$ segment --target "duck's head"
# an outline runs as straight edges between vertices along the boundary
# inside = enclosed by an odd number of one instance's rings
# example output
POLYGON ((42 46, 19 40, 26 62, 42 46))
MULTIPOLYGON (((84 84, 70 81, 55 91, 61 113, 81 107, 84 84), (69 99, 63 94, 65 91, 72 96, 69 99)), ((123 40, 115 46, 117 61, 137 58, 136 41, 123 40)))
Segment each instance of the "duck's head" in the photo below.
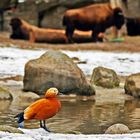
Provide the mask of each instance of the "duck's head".
POLYGON ((46 91, 45 96, 47 98, 51 98, 56 97, 59 93, 58 89, 53 87, 51 88, 50 88, 46 91))

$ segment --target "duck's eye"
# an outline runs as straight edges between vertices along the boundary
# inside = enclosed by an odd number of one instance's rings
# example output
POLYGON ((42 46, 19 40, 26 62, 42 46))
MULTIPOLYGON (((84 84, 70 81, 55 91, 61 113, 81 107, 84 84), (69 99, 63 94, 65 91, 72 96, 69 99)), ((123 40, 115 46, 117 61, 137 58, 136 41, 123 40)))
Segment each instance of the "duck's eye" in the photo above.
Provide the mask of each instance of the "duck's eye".
POLYGON ((56 90, 53 91, 57 94, 59 92, 56 90))

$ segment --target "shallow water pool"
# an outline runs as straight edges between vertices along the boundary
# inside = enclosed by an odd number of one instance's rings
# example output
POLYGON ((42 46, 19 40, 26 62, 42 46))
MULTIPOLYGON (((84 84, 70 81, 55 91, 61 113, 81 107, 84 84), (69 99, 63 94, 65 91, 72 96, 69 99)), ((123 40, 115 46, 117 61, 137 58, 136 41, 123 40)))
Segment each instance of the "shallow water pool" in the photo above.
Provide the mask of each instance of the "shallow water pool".
MULTIPOLYGON (((72 131, 78 131, 84 134, 95 134, 104 133, 107 128, 111 125, 117 123, 122 123, 126 125, 131 129, 138 129, 140 125, 140 101, 136 100, 126 101, 122 104, 123 103, 107 103, 99 104, 92 100, 84 101, 73 99, 72 99, 68 101, 62 99, 62 108, 60 112, 55 116, 47 121, 47 125, 50 130, 54 132, 60 132, 62 133, 72 131)), ((14 103, 7 101, 0 101, 0 124, 4 124, 18 127, 15 119, 14 116, 18 113, 23 111, 27 105, 23 106, 24 105, 18 106, 12 104, 14 103)), ((32 121, 25 121, 25 128, 38 128, 39 126, 39 122, 34 120, 32 121)))

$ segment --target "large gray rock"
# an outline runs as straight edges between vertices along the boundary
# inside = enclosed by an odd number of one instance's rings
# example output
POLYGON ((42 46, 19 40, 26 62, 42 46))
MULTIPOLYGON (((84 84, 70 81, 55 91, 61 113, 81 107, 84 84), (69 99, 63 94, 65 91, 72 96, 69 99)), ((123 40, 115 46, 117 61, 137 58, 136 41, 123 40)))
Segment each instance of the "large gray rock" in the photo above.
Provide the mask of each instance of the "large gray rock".
POLYGON ((114 70, 102 67, 98 67, 94 69, 91 77, 91 84, 94 85, 94 84, 98 86, 100 86, 106 88, 113 88, 119 86, 119 84, 120 82, 118 77, 115 71, 114 70))
POLYGON ((1 87, 0 88, 0 99, 3 100, 12 100, 12 98, 13 98, 11 93, 7 90, 1 87))
POLYGON ((129 133, 129 129, 126 125, 122 124, 118 124, 120 123, 116 124, 115 124, 109 127, 105 132, 105 134, 122 134, 129 133))
POLYGON ((125 88, 125 93, 131 95, 135 97, 140 97, 140 73, 136 73, 138 74, 133 74, 127 77, 125 83, 124 90, 125 88))
POLYGON ((71 61, 73 60, 63 53, 59 51, 55 51, 52 50, 48 51, 43 55, 39 58, 34 60, 29 61, 25 66, 24 85, 24 90, 36 92, 40 94, 44 94, 44 93, 48 88, 53 87, 57 87, 60 91, 61 92, 65 94, 72 93, 83 95, 94 95, 95 93, 94 89, 90 85, 87 81, 85 76, 81 70, 78 67, 73 61, 71 61))

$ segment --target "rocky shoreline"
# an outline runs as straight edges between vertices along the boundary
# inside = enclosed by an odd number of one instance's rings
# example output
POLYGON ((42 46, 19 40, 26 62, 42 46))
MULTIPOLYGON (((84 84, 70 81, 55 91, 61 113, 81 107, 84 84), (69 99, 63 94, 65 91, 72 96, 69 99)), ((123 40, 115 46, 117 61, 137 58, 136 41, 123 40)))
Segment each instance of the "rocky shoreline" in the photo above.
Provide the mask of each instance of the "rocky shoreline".
MULTIPOLYGON (((130 100, 134 99, 134 97, 129 95, 126 95, 124 92, 124 85, 125 77, 122 77, 121 75, 121 81, 119 87, 113 88, 105 88, 97 86, 94 86, 96 93, 96 95, 92 96, 81 96, 75 95, 69 94, 71 95, 65 95, 60 97, 61 100, 68 100, 72 98, 76 99, 77 100, 96 100, 96 102, 113 102, 120 103, 120 100, 123 104, 125 100, 130 100), (112 98, 111 94, 113 93, 114 96, 112 98), (113 101, 112 99, 113 98, 113 101)), ((6 78, 1 79, 0 82, 1 87, 10 92, 13 98, 13 101, 11 102, 15 102, 16 106, 17 105, 21 103, 21 100, 25 100, 23 101, 28 104, 39 98, 40 98, 40 96, 33 92, 27 92, 23 91, 23 81, 18 79, 15 80, 15 77, 11 77, 10 80, 5 80, 6 78), (19 81, 16 81, 17 80, 19 81)), ((87 78, 89 81, 89 76, 87 78)))

